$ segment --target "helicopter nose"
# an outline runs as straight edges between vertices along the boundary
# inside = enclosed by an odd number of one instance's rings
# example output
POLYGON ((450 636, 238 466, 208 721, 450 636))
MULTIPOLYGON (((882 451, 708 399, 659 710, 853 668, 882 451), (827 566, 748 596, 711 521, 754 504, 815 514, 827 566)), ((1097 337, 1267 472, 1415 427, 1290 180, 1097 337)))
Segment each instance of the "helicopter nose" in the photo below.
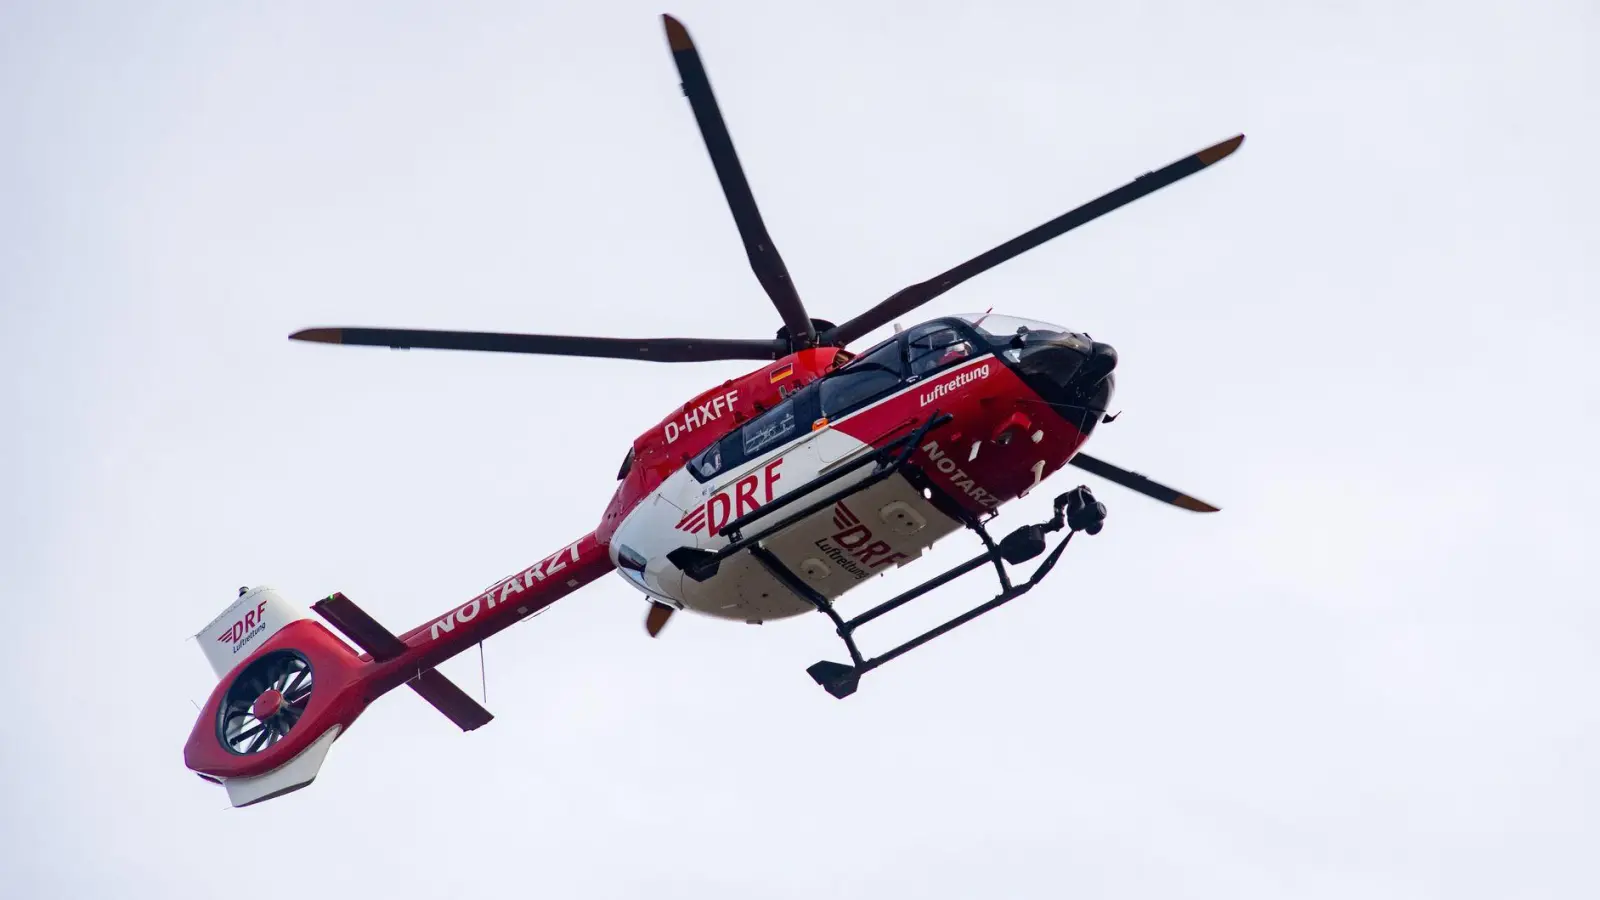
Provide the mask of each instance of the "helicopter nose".
POLYGON ((1080 368, 1074 379, 1087 387, 1097 384, 1114 370, 1118 361, 1118 354, 1110 344, 1093 341, 1088 358, 1080 368))
POLYGON ((1110 344, 1084 339, 1078 350, 1079 358, 1072 364, 1063 359, 1053 366, 1049 376, 1056 385, 1055 395, 1059 402, 1102 409, 1109 400, 1112 387, 1112 374, 1118 363, 1118 354, 1110 344))
POLYGON ((1025 380, 1039 396, 1084 434, 1089 434, 1107 409, 1114 386, 1113 372, 1118 364, 1118 354, 1111 345, 1091 339, 1086 335, 1068 333, 1024 343, 1015 361, 1025 380))
POLYGON ((1085 396, 1094 392, 1095 388, 1112 373, 1118 362, 1117 352, 1111 345, 1090 339, 1085 335, 1067 333, 1023 344, 1016 362, 1029 380, 1034 382, 1054 399, 1064 400, 1068 395, 1085 396))

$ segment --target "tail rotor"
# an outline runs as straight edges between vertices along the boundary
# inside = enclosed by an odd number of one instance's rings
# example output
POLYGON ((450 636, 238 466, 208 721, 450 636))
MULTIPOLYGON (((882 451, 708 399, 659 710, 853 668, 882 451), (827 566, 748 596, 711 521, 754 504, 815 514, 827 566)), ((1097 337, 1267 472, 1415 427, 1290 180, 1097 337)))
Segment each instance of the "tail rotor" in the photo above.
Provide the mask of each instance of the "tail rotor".
POLYGON ((310 662, 295 650, 276 650, 251 662, 229 687, 221 706, 219 722, 219 740, 232 754, 247 755, 263 752, 287 736, 304 714, 313 692, 314 676, 310 662))

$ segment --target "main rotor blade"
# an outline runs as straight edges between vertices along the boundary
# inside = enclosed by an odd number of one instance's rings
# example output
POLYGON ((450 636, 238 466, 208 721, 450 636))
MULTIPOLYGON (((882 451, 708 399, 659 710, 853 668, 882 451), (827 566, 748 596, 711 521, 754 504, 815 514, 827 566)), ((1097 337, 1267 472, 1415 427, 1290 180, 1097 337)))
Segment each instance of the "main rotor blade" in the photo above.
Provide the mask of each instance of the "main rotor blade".
POLYGON ((799 348, 816 345, 816 334, 782 259, 767 231, 743 171, 697 50, 682 23, 669 15, 662 15, 669 45, 687 97, 741 236, 752 268, 783 319, 792 342, 799 348))
POLYGON ((957 285, 1050 240, 1207 167, 1233 153, 1245 139, 1241 134, 1143 176, 1128 184, 1058 217, 926 281, 906 287, 866 312, 824 333, 821 340, 824 345, 843 346, 941 295, 957 285))
POLYGON ((722 360, 775 360, 789 352, 788 346, 776 339, 748 340, 673 338, 640 339, 376 328, 313 328, 290 334, 292 340, 340 344, 382 346, 400 349, 418 348, 501 352, 673 362, 692 362, 722 360))
POLYGON ((1140 474, 1126 470, 1086 454, 1079 453, 1068 462, 1075 466, 1112 482, 1163 502, 1188 510, 1198 512, 1217 512, 1219 508, 1179 491, 1156 482, 1140 474))

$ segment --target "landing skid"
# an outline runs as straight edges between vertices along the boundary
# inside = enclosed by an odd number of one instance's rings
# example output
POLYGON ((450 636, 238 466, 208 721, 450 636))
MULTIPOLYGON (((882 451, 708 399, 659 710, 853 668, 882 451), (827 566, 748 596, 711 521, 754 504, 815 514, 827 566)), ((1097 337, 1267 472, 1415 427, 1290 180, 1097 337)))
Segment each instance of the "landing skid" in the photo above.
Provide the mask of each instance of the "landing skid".
POLYGON ((752 547, 750 551, 791 588, 833 621, 845 645, 853 662, 852 666, 825 660, 808 667, 807 673, 832 696, 841 699, 855 693, 862 675, 1030 591, 1053 569, 1074 534, 1082 530, 1092 535, 1099 532, 1106 514, 1104 505, 1097 502, 1088 488, 1081 486, 1056 497, 1053 517, 1045 522, 1016 529, 996 544, 979 521, 970 517, 963 523, 980 537, 986 548, 983 553, 853 618, 843 619, 829 601, 796 577, 763 547, 752 547), (993 564, 1002 590, 992 599, 871 659, 863 658, 853 634, 862 625, 989 563, 993 564), (1005 566, 1021 564, 1044 553, 1047 545, 1046 535, 1065 528, 1069 530, 1023 583, 1013 585, 1005 566))
POLYGON ((1053 517, 1046 522, 1020 527, 996 544, 980 520, 946 498, 940 505, 981 538, 985 552, 851 619, 843 619, 828 600, 786 566, 763 542, 813 513, 856 494, 899 472, 938 495, 915 468, 905 465, 923 437, 952 419, 937 411, 911 433, 844 467, 808 482, 784 498, 727 524, 718 532, 731 542, 717 552, 683 547, 667 555, 688 577, 702 581, 714 576, 723 560, 746 550, 779 581, 832 620, 851 657, 852 665, 823 660, 806 669, 809 675, 830 694, 839 699, 855 693, 862 675, 1030 591, 1053 569, 1073 535, 1081 531, 1094 535, 1101 530, 1107 510, 1084 485, 1055 497, 1053 517), (872 659, 863 658, 853 634, 859 627, 927 593, 988 564, 993 564, 1002 590, 990 600, 872 659), (741 531, 755 518, 770 515, 813 495, 816 491, 869 464, 875 470, 859 482, 814 499, 755 534, 745 535, 741 531), (1024 563, 1046 553, 1048 534, 1068 530, 1026 581, 1013 586, 1005 566, 1024 563))

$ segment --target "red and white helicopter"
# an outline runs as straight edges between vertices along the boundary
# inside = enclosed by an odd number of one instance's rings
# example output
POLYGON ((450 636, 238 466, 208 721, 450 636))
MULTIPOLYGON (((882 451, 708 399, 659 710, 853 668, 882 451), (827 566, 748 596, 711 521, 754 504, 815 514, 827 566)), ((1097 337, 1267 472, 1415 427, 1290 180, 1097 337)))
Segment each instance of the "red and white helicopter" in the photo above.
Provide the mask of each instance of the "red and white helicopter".
POLYGON ((854 693, 862 674, 1026 592, 1051 571, 1074 532, 1098 533, 1106 511, 1082 485, 1055 497, 1053 518, 992 540, 984 525, 1003 506, 1069 464, 1182 509, 1211 513, 1213 506, 1079 451, 1106 413, 1118 356, 1110 346, 1056 325, 999 315, 961 315, 920 323, 856 354, 843 348, 976 275, 1079 226, 1215 163, 1239 148, 1242 134, 1178 160, 919 284, 914 284, 840 325, 809 317, 758 212, 696 49, 681 22, 664 15, 668 45, 754 270, 784 322, 772 340, 636 339, 359 328, 314 328, 290 336, 297 340, 338 344, 529 353, 667 362, 758 360, 761 366, 689 400, 635 440, 622 463, 614 496, 592 531, 431 621, 396 636, 339 592, 311 605, 322 621, 265 587, 247 589, 197 637, 219 679, 184 748, 187 768, 225 787, 235 807, 259 802, 310 784, 333 741, 380 695, 406 684, 465 731, 483 726, 492 715, 436 669, 440 663, 614 570, 649 598, 646 629, 654 637, 679 608, 743 622, 765 622, 819 610, 834 622, 851 662, 817 662, 807 672, 835 698, 854 693), (876 657, 864 658, 853 639, 856 628, 962 575, 992 565, 1001 587, 993 599, 876 657), (835 606, 842 596, 872 576, 911 563, 937 540, 963 527, 977 533, 985 550, 970 560, 848 620, 835 606), (1007 568, 1043 556, 1028 578, 1014 582, 1007 568))

